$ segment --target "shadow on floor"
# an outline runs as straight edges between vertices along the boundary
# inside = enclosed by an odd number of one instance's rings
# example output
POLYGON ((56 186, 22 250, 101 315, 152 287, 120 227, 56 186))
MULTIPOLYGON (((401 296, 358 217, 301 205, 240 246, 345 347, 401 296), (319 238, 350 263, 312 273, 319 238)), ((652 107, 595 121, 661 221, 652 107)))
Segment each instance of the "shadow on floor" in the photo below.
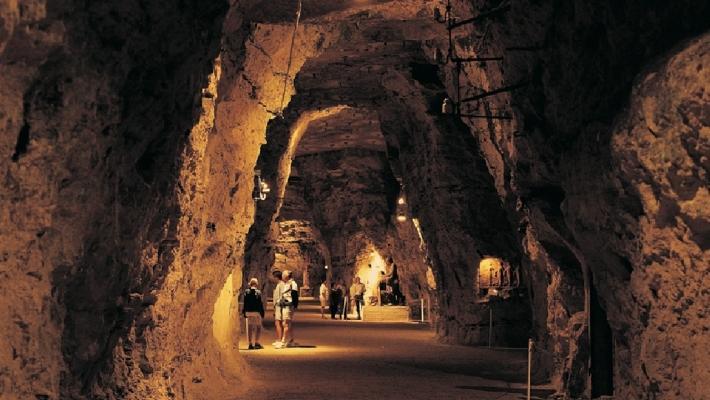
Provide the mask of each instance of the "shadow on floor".
MULTIPOLYGON (((455 388, 490 392, 511 393, 526 395, 527 393, 527 389, 514 388, 510 388, 487 386, 455 386, 455 388)), ((545 399, 552 395, 556 393, 555 390, 547 389, 531 389, 531 395, 538 399, 545 399)))

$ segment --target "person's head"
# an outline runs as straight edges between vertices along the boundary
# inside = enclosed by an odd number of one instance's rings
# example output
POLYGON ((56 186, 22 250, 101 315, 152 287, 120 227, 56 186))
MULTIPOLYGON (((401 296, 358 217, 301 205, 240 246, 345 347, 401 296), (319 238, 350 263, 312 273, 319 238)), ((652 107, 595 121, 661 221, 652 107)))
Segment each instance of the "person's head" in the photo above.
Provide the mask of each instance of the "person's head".
POLYGON ((258 279, 256 278, 251 278, 249 282, 249 287, 252 288, 256 288, 258 285, 258 279))
POLYGON ((275 270, 273 271, 272 272, 272 277, 275 279, 273 280, 280 281, 282 278, 282 272, 279 270, 275 270))
POLYGON ((361 282, 360 277, 355 277, 354 282, 359 284, 361 282))
POLYGON ((289 270, 284 270, 282 274, 282 280, 286 282, 290 280, 292 276, 292 272, 289 270))

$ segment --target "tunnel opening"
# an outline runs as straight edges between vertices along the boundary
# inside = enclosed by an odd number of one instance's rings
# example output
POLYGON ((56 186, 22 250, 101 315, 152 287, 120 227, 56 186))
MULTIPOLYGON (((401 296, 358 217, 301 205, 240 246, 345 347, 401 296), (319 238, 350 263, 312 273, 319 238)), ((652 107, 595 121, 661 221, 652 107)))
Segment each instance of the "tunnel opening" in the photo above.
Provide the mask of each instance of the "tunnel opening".
POLYGON ((606 312, 601 305, 598 294, 593 284, 590 291, 590 354, 591 396, 593 400, 602 396, 614 396, 614 341, 613 334, 607 318, 606 312))

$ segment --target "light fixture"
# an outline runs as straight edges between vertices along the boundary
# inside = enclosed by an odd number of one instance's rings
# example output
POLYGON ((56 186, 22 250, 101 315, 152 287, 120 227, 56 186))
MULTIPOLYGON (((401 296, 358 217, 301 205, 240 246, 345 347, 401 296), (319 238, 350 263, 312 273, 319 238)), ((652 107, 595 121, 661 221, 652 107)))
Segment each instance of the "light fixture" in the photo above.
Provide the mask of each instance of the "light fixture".
POLYGON ((261 170, 255 170, 254 177, 254 182, 253 199, 256 201, 262 200, 261 201, 265 200, 267 195, 271 191, 267 183, 261 179, 261 170))
POLYGON ((405 222, 408 218, 408 209, 404 193, 404 186, 400 181, 400 185, 399 194, 400 194, 397 199, 396 214, 396 220, 399 222, 405 222))
POLYGON ((452 100, 447 97, 443 99, 441 112, 442 114, 447 115, 454 114, 454 104, 452 100))

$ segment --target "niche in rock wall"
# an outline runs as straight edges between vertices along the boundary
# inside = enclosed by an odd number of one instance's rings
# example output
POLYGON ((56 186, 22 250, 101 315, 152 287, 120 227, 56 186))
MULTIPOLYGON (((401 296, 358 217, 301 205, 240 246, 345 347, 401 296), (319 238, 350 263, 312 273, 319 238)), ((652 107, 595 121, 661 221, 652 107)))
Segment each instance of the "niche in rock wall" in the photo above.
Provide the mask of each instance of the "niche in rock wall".
POLYGON ((356 257, 355 276, 359 277, 362 283, 365 284, 366 290, 365 298, 369 299, 376 296, 377 290, 377 286, 382 276, 382 272, 387 273, 387 268, 385 259, 382 256, 371 244, 361 253, 356 257))
POLYGON ((496 257, 486 256, 480 262, 478 268, 477 281, 478 295, 479 301, 489 301, 493 298, 497 298, 506 299, 520 294, 520 278, 518 268, 511 266, 509 262, 496 257))

